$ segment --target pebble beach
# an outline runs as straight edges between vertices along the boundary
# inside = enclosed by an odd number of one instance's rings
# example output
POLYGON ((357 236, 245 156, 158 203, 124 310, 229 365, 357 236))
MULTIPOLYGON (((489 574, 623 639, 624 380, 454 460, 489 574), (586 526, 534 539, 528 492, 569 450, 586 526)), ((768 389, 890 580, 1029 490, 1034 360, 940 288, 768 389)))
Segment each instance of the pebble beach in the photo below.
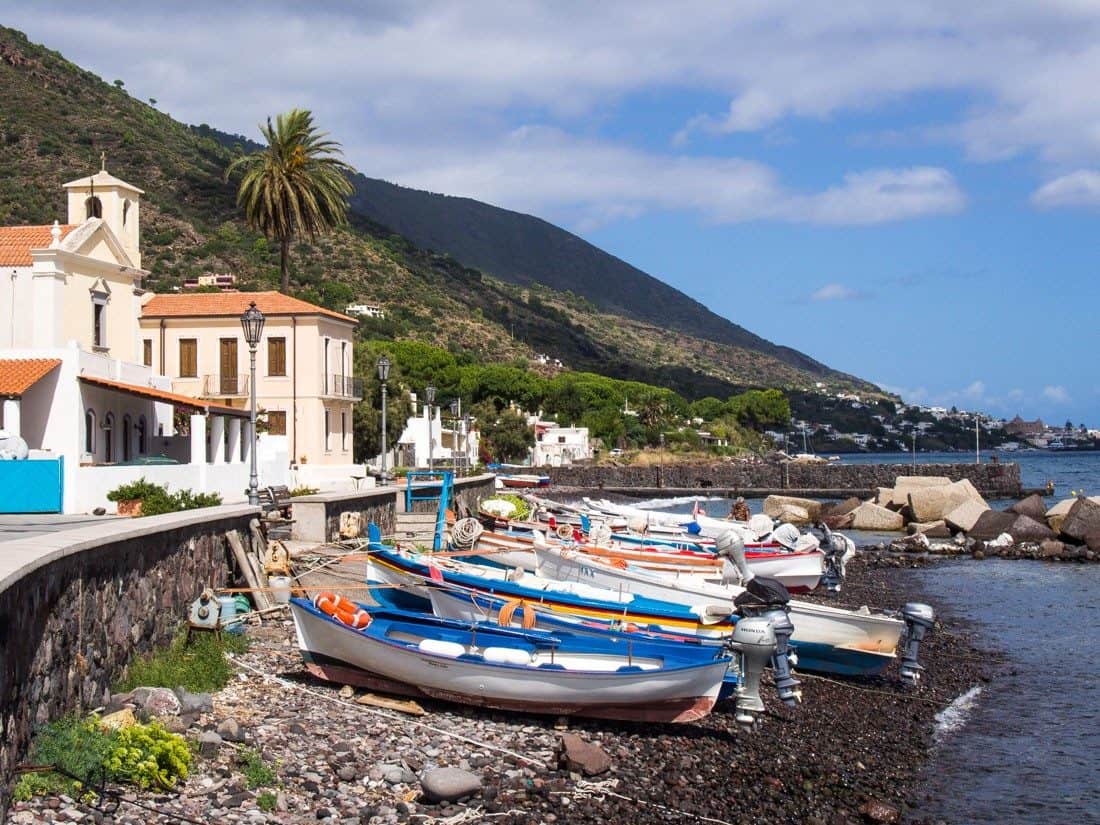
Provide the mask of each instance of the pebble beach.
MULTIPOLYGON (((921 647, 926 671, 918 689, 901 688, 894 669, 877 679, 828 679, 801 673, 803 705, 784 707, 766 684, 767 711, 749 732, 738 727, 731 707, 722 706, 702 721, 684 725, 637 724, 513 714, 426 701, 420 717, 357 703, 354 690, 314 679, 303 670, 289 619, 271 618, 249 628, 250 650, 235 659, 236 678, 213 698, 212 709, 170 718, 167 724, 197 744, 191 775, 170 794, 124 792, 129 801, 100 808, 53 796, 15 805, 10 815, 11 822, 158 822, 324 823, 479 822, 521 823, 796 822, 828 824, 907 821, 940 712, 975 685, 989 679, 996 664, 946 616, 921 647), (275 773, 267 787, 250 787, 243 769, 244 753, 257 752, 275 773), (439 782, 470 782, 466 794, 456 800, 434 801, 439 782)), ((927 559, 869 553, 851 564, 844 592, 832 604, 894 608, 913 599, 936 601, 920 590, 907 568, 936 563, 927 559)))

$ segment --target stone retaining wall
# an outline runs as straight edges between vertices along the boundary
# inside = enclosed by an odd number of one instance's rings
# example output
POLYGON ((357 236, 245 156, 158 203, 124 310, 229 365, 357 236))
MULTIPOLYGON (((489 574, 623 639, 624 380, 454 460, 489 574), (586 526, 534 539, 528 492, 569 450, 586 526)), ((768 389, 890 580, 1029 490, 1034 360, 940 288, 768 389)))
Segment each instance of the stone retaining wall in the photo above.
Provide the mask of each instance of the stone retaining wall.
POLYGON ((555 485, 592 489, 606 488, 719 488, 734 491, 804 489, 847 491, 868 491, 880 486, 892 486, 896 477, 909 475, 946 476, 953 480, 968 479, 985 495, 992 497, 1016 497, 1021 489, 1019 465, 1014 463, 954 464, 881 464, 734 462, 707 464, 669 464, 649 467, 575 466, 544 469, 555 485))
MULTIPOLYGON (((453 497, 449 508, 457 512, 463 512, 467 510, 475 514, 482 499, 492 496, 495 492, 495 474, 483 474, 481 475, 455 479, 453 489, 453 497)), ((437 506, 435 501, 414 501, 411 512, 436 512, 437 506)), ((404 487, 401 492, 402 500, 401 505, 404 506, 404 487)))
POLYGON ((0 543, 0 822, 5 821, 15 765, 23 759, 35 728, 69 712, 87 710, 106 703, 111 685, 134 655, 170 641, 189 605, 206 586, 225 586, 230 569, 226 532, 236 528, 245 543, 249 542, 249 520, 258 516, 258 508, 234 505, 132 520, 113 520, 85 528, 0 543))

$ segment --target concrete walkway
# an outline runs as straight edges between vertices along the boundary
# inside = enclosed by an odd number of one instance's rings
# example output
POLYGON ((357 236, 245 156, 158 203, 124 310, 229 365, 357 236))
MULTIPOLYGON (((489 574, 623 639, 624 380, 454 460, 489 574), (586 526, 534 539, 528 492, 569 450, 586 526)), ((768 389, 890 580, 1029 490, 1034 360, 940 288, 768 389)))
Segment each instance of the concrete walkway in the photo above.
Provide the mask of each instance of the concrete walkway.
POLYGON ((68 515, 57 514, 0 514, 0 542, 29 538, 39 535, 83 527, 115 520, 116 516, 68 515))

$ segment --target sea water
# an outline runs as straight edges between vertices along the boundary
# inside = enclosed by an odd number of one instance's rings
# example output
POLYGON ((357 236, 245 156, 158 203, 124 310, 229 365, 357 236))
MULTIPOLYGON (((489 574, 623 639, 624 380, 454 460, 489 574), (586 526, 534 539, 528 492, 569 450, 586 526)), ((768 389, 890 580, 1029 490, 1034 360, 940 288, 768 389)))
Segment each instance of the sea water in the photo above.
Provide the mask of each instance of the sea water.
MULTIPOLYGON (((935 606, 977 629, 979 642, 1007 659, 1005 666, 975 662, 975 684, 937 715, 933 755, 924 770, 915 817, 959 823, 1091 823, 1100 821, 1100 565, 1006 560, 959 560, 911 572, 935 606), (992 674, 993 680, 983 684, 978 673, 992 674)), ((1023 486, 1038 489, 1053 481, 1057 492, 1049 502, 1078 493, 1100 496, 1100 452, 1025 452, 1001 458, 1020 463, 1023 486)), ((729 513, 729 499, 697 498, 713 517, 729 513)), ((917 462, 956 462, 965 457, 958 453, 917 453, 917 462)), ((907 455, 846 457, 845 461, 902 463, 907 455)), ((688 514, 697 499, 679 500, 666 509, 688 514)), ((879 539, 854 532, 849 534, 860 543, 879 539)), ((750 503, 755 513, 761 508, 759 501, 750 503)))

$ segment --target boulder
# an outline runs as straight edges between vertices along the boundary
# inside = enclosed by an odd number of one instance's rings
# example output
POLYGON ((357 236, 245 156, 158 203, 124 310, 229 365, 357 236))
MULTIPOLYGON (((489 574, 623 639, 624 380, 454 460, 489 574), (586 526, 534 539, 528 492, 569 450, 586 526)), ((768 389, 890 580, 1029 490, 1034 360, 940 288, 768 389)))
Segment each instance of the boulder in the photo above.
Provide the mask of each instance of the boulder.
POLYGON ((971 500, 988 505, 985 499, 969 479, 964 478, 949 485, 950 489, 950 495, 957 498, 960 503, 965 500, 971 500))
POLYGON ((175 688, 175 694, 179 701, 181 714, 187 714, 208 713, 213 711, 212 695, 209 693, 191 693, 181 687, 175 688))
POLYGON ((763 513, 774 518, 779 518, 783 508, 787 506, 800 508, 806 512, 808 519, 816 521, 820 514, 822 506, 820 502, 810 499, 777 495, 770 495, 763 502, 763 513))
POLYGON ((955 508, 945 515, 945 521, 950 528, 962 532, 969 533, 974 527, 983 513, 989 511, 988 505, 984 506, 975 501, 966 501, 955 508))
POLYGON ((159 688, 150 688, 140 705, 150 717, 160 717, 177 716, 181 711, 181 704, 179 699, 171 689, 159 688))
POLYGON ((432 803, 452 802, 477 793, 481 791, 482 785, 481 778, 477 775, 465 770, 455 767, 443 767, 426 771, 420 778, 420 783, 427 800, 432 803))
POLYGON ((896 507, 906 506, 908 502, 908 494, 915 489, 951 485, 950 479, 946 477, 921 476, 897 476, 889 504, 896 507))
POLYGON ((905 525, 903 517, 898 513, 870 502, 865 502, 854 511, 852 527, 857 530, 880 531, 902 531, 905 525))
POLYGON ((951 533, 942 519, 929 522, 911 522, 907 527, 908 532, 912 534, 921 534, 931 538, 951 538, 951 533))
POLYGON ((204 731, 198 735, 198 745, 200 754, 205 758, 210 759, 216 756, 223 742, 222 738, 218 733, 211 731, 204 731))
POLYGON ((947 512, 957 506, 949 495, 950 485, 942 486, 917 488, 910 491, 908 495, 908 504, 913 516, 913 520, 917 522, 929 522, 943 519, 947 512))
POLYGON ((1015 513, 1028 516, 1037 521, 1046 523, 1046 506, 1042 497, 1037 494, 1033 494, 1016 503, 1007 509, 1015 513))
POLYGON ((854 511, 838 515, 823 516, 821 521, 832 530, 843 530, 852 528, 854 520, 854 511))
POLYGON ((1100 504, 1086 498, 1080 498, 1069 510, 1060 527, 1060 532, 1078 543, 1083 543, 1089 534, 1100 530, 1100 504))
POLYGON ((610 769, 611 765, 610 757, 598 746, 587 742, 575 734, 567 733, 561 735, 561 761, 567 770, 580 772, 588 776, 594 776, 605 772, 610 769))
POLYGON ((1049 539, 1041 542, 1039 552, 1040 556, 1045 558, 1058 557, 1062 555, 1064 551, 1064 544, 1059 540, 1049 539))
POLYGON ((1061 500, 1046 511, 1046 517, 1048 525, 1057 532, 1060 530, 1063 523, 1070 510, 1078 499, 1074 498, 1061 500))
POLYGON ((833 517, 843 516, 853 512, 859 507, 862 502, 859 498, 854 497, 850 497, 842 501, 830 503, 825 505, 821 508, 820 515, 821 519, 827 519, 833 517))
POLYGON ((892 487, 878 487, 876 496, 873 502, 881 506, 886 506, 890 503, 894 491, 892 487))
POLYGON ((1001 535, 1009 531, 1017 518, 1016 514, 993 510, 985 510, 968 532, 969 537, 982 541, 989 542, 994 540, 1001 535))
POLYGON ((868 822, 875 823, 896 823, 900 821, 900 812, 898 808, 885 802, 874 799, 868 799, 864 804, 859 807, 859 811, 868 822))
POLYGON ((773 516, 779 523, 787 523, 795 525, 805 525, 811 523, 810 512, 805 508, 800 506, 789 504, 783 504, 773 516))
POLYGON ((235 719, 229 718, 222 721, 217 727, 216 731, 224 740, 232 742, 243 742, 246 740, 245 733, 235 719))
POLYGON ((1056 538, 1056 533, 1052 530, 1043 521, 1038 521, 1027 515, 1017 515, 1011 527, 1007 531, 1017 543, 1026 542, 1038 542, 1056 538))
POLYGON ((1088 534, 1086 537, 1085 542, 1089 551, 1100 552, 1100 531, 1096 531, 1088 534))

